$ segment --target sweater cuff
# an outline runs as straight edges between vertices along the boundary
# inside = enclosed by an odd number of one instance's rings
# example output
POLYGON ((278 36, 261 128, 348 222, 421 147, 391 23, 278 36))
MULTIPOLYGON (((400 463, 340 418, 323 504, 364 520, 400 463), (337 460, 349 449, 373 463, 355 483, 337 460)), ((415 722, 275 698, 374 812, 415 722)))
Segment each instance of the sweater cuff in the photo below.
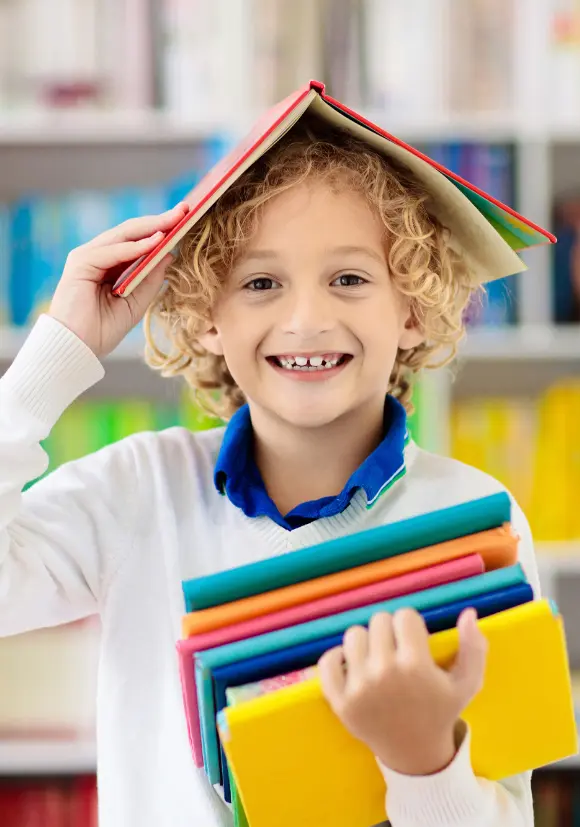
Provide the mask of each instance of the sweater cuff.
POLYGON ((36 322, 14 360, 0 381, 0 388, 15 397, 26 410, 52 428, 66 408, 87 389, 102 379, 104 375, 104 368, 92 350, 70 330, 49 315, 42 314, 36 322))
POLYGON ((457 734, 460 745, 452 762, 440 772, 429 776, 409 776, 403 775, 378 763, 387 784, 387 808, 389 817, 393 824, 400 824, 406 827, 459 827, 467 823, 487 823, 486 818, 490 803, 489 799, 473 772, 470 757, 470 732, 467 726, 461 721, 457 734))

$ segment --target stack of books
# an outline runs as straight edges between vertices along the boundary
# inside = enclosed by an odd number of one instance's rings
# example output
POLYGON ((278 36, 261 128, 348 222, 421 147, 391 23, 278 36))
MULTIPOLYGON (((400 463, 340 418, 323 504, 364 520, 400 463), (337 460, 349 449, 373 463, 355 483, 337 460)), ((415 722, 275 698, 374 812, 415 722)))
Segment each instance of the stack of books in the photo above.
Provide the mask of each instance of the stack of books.
POLYGON ((325 700, 315 665, 324 652, 340 644, 346 629, 356 624, 367 625, 374 613, 412 607, 422 614, 429 631, 432 656, 443 669, 451 665, 458 650, 457 618, 466 607, 476 607, 479 626, 489 643, 484 687, 463 713, 472 733, 472 764, 477 775, 497 780, 559 760, 576 752, 577 738, 564 629, 556 605, 535 595, 518 560, 518 537, 511 524, 511 501, 508 493, 500 493, 350 535, 258 562, 182 583, 186 608, 178 651, 187 724, 194 760, 232 805, 237 824, 253 827, 290 827, 300 822, 326 827, 368 827, 385 820, 385 782, 371 750, 350 735, 325 700))

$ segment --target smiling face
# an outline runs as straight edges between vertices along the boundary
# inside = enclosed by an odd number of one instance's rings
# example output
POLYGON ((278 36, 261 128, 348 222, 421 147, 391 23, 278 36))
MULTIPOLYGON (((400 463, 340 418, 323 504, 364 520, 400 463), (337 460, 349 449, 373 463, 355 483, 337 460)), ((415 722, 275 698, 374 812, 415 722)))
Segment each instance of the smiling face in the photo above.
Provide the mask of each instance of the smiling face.
POLYGON ((232 376, 248 400, 250 408, 298 427, 321 427, 371 404, 381 410, 398 348, 414 348, 423 338, 412 322, 408 302, 393 286, 386 261, 384 227, 361 195, 345 188, 331 188, 322 182, 308 182, 294 186, 266 204, 255 234, 232 270, 212 314, 212 328, 199 339, 210 352, 223 355, 232 376))

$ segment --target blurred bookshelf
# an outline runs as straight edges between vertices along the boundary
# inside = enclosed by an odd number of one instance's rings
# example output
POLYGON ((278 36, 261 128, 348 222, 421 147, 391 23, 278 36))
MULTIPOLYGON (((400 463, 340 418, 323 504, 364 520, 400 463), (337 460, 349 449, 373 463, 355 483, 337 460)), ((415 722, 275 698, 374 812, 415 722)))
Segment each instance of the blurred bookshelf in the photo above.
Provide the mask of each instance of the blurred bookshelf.
POLYGON ((11 740, 7 739, 0 740, 0 776, 8 776, 81 775, 94 773, 96 769, 96 745, 94 740, 53 740, 46 738, 37 740, 16 738, 11 740))
POLYGON ((580 324, 567 326, 551 324, 552 325, 520 325, 509 328, 487 328, 470 331, 465 342, 460 348, 460 357, 471 364, 477 361, 497 359, 514 362, 530 360, 567 361, 574 363, 580 361, 580 324))
MULTIPOLYGON (((513 488, 535 531, 542 588, 558 599, 566 621, 573 668, 580 669, 580 523, 571 520, 580 491, 580 401, 580 275, 576 261, 580 240, 580 4, 569 0, 515 0, 103 0, 0 0, 0 375, 14 358, 39 312, 46 308, 70 249, 130 216, 162 211, 180 199, 250 126, 259 113, 313 77, 325 81, 330 94, 347 102, 390 133, 410 143, 559 236, 557 247, 530 250, 525 261, 528 271, 490 285, 485 304, 469 313, 467 335, 454 368, 425 374, 418 387, 414 434, 422 447, 448 454, 482 468, 513 488), (561 478, 555 487, 546 444, 555 422, 564 423, 564 435, 551 447, 561 478), (568 492, 560 513, 550 504, 565 487, 568 492)), ((106 377, 67 412, 46 443, 52 467, 135 431, 182 425, 196 430, 217 424, 194 407, 177 380, 163 380, 143 364, 143 338, 137 329, 106 360, 106 377)), ((82 777, 96 768, 93 737, 25 733, 0 739, 0 813, 11 788, 1 780, 39 776, 82 777)), ((576 758, 537 774, 538 827, 568 824, 560 812, 580 812, 580 761, 576 758)), ((76 800, 77 790, 60 786, 56 792, 62 801, 76 800)), ((83 781, 81 798, 91 801, 92 789, 83 781)), ((9 827, 18 823, 14 814, 1 821, 9 827)))

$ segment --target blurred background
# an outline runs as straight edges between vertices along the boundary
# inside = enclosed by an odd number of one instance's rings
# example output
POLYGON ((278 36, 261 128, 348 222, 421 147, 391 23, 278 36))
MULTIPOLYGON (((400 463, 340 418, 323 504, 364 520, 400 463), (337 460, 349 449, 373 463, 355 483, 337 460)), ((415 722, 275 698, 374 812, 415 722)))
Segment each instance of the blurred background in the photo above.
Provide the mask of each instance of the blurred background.
MULTIPOLYGON (((417 386, 413 434, 422 447, 451 455, 492 473, 510 488, 528 515, 534 532, 544 592, 557 598, 566 621, 572 667, 580 670, 580 159, 580 0, 0 0, 0 374, 8 367, 38 314, 46 308, 69 250, 127 217, 164 210, 178 201, 248 128, 257 114, 310 79, 324 80, 330 93, 557 235, 558 246, 529 251, 527 273, 491 284, 484 305, 469 311, 469 335, 454 369, 425 374, 417 386)), ((92 621, 0 640, 0 824, 4 827, 95 827, 94 699, 98 627, 92 621)), ((215 425, 185 398, 181 385, 157 377, 142 364, 142 336, 138 330, 108 358, 106 378, 66 412, 46 442, 52 468, 137 430, 163 428, 178 423, 197 429, 215 425)), ((535 773, 534 789, 539 827, 580 826, 580 758, 535 773)))

